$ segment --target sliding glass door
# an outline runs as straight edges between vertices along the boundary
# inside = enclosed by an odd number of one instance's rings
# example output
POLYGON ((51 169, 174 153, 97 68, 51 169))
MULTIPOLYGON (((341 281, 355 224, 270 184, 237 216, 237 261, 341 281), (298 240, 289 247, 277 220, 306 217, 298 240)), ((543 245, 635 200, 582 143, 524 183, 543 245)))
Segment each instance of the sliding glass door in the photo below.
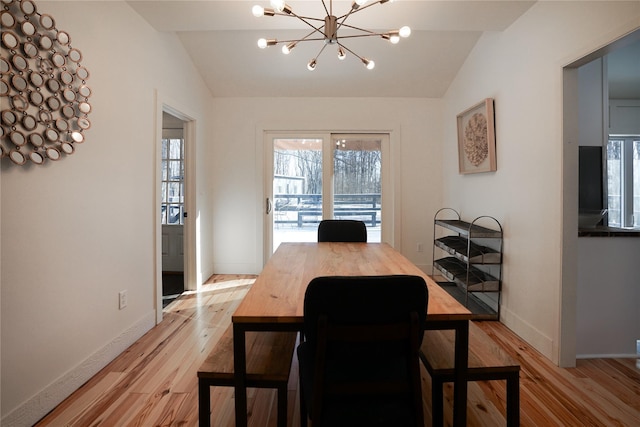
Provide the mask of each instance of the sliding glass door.
POLYGON ((368 242, 381 242, 380 232, 382 220, 381 209, 382 177, 382 140, 387 135, 365 134, 335 134, 331 138, 332 142, 331 146, 333 153, 333 196, 332 211, 328 217, 339 219, 355 219, 364 221, 367 227, 368 242))
POLYGON ((383 145, 388 145, 388 134, 295 134, 281 135, 268 133, 266 138, 268 158, 267 182, 272 184, 265 189, 267 194, 265 211, 267 222, 265 237, 266 249, 271 253, 276 250, 281 242, 294 242, 317 241, 317 225, 323 219, 355 219, 364 221, 368 230, 368 242, 380 242, 382 225, 383 145))

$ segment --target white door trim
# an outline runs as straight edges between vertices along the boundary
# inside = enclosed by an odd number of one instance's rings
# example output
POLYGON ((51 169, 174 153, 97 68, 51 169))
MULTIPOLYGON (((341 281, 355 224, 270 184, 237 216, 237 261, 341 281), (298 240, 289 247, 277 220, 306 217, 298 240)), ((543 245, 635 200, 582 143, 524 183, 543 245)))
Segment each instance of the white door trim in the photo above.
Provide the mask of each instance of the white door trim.
MULTIPOLYGON (((162 116, 163 112, 169 113, 185 122, 184 129, 184 142, 185 146, 184 161, 185 174, 184 178, 185 198, 185 212, 190 213, 195 212, 195 162, 196 122, 192 115, 185 113, 186 109, 176 106, 178 104, 162 97, 160 93, 156 90, 155 155, 155 166, 153 208, 154 222, 154 268, 156 324, 161 323, 163 316, 162 291, 162 227, 160 215, 161 195, 161 151, 162 129, 162 116)), ((195 290, 198 285, 195 280, 197 276, 196 253, 195 243, 197 240, 195 234, 195 222, 192 214, 185 219, 184 228, 184 272, 185 290, 195 290)))

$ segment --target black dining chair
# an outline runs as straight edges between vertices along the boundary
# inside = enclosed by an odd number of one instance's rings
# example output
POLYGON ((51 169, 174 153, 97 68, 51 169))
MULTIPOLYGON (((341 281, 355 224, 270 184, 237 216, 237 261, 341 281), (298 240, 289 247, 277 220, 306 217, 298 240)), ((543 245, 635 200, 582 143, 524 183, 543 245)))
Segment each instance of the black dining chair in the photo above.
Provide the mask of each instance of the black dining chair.
POLYGON ((419 359, 419 350, 424 332, 428 295, 425 280, 419 276, 393 275, 385 276, 317 277, 310 282, 305 294, 304 307, 303 341, 297 349, 299 364, 301 403, 301 426, 306 426, 309 417, 313 427, 354 427, 363 426, 424 427, 419 359))
POLYGON ((318 227, 318 242, 367 242, 367 232, 365 223, 357 220, 345 220, 329 219, 327 220, 322 220, 318 227))

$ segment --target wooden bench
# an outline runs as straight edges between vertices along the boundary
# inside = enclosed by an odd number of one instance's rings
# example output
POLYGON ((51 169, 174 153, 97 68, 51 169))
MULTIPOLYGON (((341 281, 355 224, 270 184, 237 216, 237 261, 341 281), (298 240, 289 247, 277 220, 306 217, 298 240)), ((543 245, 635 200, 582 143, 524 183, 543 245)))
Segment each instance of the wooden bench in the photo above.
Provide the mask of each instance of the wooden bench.
MULTIPOLYGON (((277 426, 286 427, 287 423, 287 388, 297 336, 296 332, 259 331, 261 332, 246 332, 246 352, 247 356, 246 371, 246 381, 247 387, 262 388, 277 388, 277 426)), ((221 338, 200 368, 198 372, 199 414, 199 426, 210 426, 210 386, 234 386, 233 327, 229 326, 221 338)))
MULTIPOLYGON (((507 426, 512 427, 519 426, 520 420, 519 387, 519 377, 520 365, 512 358, 479 327, 470 321, 469 328, 469 351, 467 381, 506 380, 506 416, 507 426)), ((453 330, 426 330, 420 352, 420 357, 432 379, 432 426, 442 426, 444 421, 443 408, 443 383, 454 381, 454 351, 455 335, 453 330)))

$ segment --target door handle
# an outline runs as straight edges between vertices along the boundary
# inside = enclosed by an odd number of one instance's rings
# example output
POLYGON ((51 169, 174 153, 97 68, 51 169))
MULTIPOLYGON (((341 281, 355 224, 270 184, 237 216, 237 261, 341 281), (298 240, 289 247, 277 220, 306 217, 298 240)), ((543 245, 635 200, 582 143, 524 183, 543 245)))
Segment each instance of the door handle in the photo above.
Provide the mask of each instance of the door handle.
POLYGON ((267 197, 266 200, 266 213, 267 215, 271 213, 272 207, 272 203, 269 197, 267 197))

